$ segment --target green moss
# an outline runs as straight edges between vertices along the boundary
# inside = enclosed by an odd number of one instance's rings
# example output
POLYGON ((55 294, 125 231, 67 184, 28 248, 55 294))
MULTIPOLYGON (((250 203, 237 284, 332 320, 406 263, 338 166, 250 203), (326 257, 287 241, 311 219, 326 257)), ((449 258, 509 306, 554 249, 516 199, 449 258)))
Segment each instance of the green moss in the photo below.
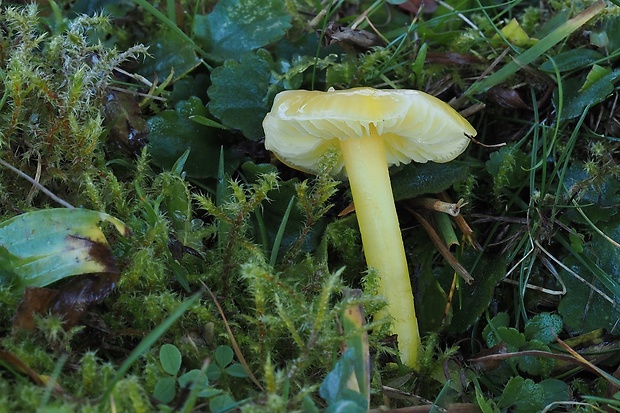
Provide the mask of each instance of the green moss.
MULTIPOLYGON (((69 24, 67 30, 50 36, 40 29, 37 5, 33 3, 23 8, 6 7, 0 17, 7 28, 8 34, 2 38, 2 48, 9 53, 0 60, 3 76, 6 101, 1 114, 0 133, 0 157, 32 176, 41 166, 46 172, 40 176, 40 183, 50 186, 59 181, 66 185, 62 195, 67 196, 77 190, 84 175, 94 174, 104 161, 102 148, 104 133, 101 107, 113 68, 125 60, 134 58, 145 51, 145 47, 137 46, 122 53, 89 43, 87 38, 90 31, 105 26, 108 20, 102 16, 78 17, 69 24)), ((29 187, 12 184, 15 180, 3 181, 7 192, 20 202, 30 202, 32 195, 28 196, 29 187)))

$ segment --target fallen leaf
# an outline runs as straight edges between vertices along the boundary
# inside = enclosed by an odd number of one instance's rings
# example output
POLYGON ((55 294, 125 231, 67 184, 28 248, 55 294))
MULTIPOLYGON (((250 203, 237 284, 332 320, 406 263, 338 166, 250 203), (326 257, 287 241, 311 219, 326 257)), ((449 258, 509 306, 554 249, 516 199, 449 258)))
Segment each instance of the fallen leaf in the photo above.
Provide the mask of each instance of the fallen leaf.
POLYGON ((98 224, 103 221, 111 222, 121 234, 125 234, 130 230, 119 220, 104 213, 82 209, 57 208, 25 213, 0 223, 0 285, 9 284, 18 289, 29 287, 43 287, 67 277, 80 274, 108 272, 113 273, 118 272, 106 239, 98 224))

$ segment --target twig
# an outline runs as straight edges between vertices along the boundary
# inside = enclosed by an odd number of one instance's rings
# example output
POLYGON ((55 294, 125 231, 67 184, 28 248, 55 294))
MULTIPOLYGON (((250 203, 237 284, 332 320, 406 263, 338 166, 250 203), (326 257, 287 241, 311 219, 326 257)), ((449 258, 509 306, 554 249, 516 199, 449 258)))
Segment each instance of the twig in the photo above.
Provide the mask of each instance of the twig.
POLYGON ((38 182, 23 172, 8 163, 0 158, 0 165, 1 165, 14 172, 31 183, 37 188, 59 204, 67 208, 74 209, 72 208, 76 208, 70 204, 57 196, 38 182))
POLYGON ((262 392, 264 389, 251 370, 240 349, 232 331, 228 323, 225 315, 217 299, 213 293, 207 285, 203 282, 201 282, 202 285, 209 294, 214 302, 223 321, 228 334, 232 344, 233 349, 236 355, 249 378, 262 392))

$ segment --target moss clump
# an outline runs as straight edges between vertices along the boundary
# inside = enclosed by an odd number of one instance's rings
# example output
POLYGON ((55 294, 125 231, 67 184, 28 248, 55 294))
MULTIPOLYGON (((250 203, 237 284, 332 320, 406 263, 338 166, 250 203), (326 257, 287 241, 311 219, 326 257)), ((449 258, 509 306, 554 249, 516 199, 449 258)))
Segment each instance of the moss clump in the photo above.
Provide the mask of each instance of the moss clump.
MULTIPOLYGON (((0 108, 0 157, 31 176, 36 176, 42 184, 54 187, 57 183, 64 183, 58 195, 71 198, 87 175, 95 174, 104 164, 103 141, 105 136, 101 111, 114 68, 126 60, 147 52, 143 46, 136 46, 122 53, 88 42, 89 32, 107 25, 107 19, 100 15, 79 17, 69 23, 67 30, 51 35, 41 30, 37 5, 33 4, 22 8, 6 7, 0 15, 0 22, 8 31, 0 40, 3 53, 0 57, 0 74, 3 85, 3 95, 0 108)), ((28 186, 2 174, 0 183, 7 211, 15 205, 6 205, 10 198, 19 205, 31 203, 34 195, 28 186)))

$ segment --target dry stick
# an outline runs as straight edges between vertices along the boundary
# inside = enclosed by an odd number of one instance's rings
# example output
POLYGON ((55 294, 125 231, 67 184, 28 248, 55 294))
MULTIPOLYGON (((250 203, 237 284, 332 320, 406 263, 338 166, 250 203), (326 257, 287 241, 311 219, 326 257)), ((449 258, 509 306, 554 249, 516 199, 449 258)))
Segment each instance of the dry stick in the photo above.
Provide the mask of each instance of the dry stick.
POLYGON ((31 183, 37 188, 59 204, 67 208, 74 209, 72 208, 76 208, 70 204, 57 196, 38 182, 23 172, 13 166, 2 159, 0 159, 0 165, 4 166, 17 174, 31 183))
POLYGON ((225 315, 217 299, 213 293, 207 285, 203 282, 201 282, 202 285, 209 294, 214 302, 223 321, 228 334, 230 339, 235 353, 246 373, 252 382, 262 391, 264 390, 260 383, 254 375, 244 357, 240 349, 232 331, 228 323, 225 315))
POLYGON ((429 236, 429 237, 440 253, 449 264, 467 284, 471 284, 474 280, 467 270, 449 250, 445 245, 431 224, 420 214, 410 208, 406 208, 418 221, 429 236))

